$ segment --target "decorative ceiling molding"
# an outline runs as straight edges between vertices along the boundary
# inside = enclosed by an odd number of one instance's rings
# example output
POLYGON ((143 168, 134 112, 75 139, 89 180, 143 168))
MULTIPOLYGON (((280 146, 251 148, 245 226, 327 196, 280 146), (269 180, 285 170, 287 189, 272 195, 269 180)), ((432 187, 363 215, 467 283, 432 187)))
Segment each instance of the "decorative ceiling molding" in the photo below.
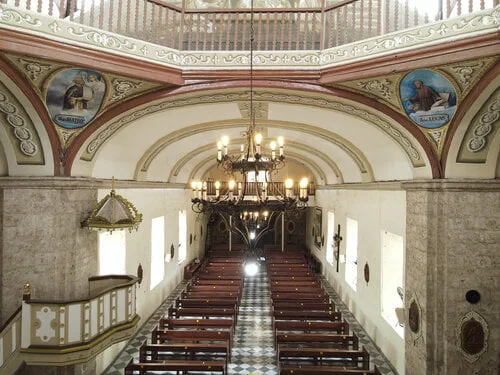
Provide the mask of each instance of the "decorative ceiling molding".
MULTIPOLYGON (((244 69, 248 64, 249 55, 247 51, 183 52, 83 25, 34 12, 22 10, 4 5, 0 5, 0 24, 9 29, 21 29, 26 33, 34 35, 43 35, 47 38, 132 58, 154 62, 180 69, 208 69, 219 68, 244 69)), ((462 39, 475 35, 483 34, 497 30, 500 11, 497 7, 459 17, 424 25, 410 29, 347 44, 322 51, 259 51, 254 54, 255 63, 260 67, 305 69, 329 67, 420 48, 424 46, 462 39)))
POLYGON ((370 78, 343 82, 338 84, 333 84, 329 86, 344 89, 367 96, 385 104, 400 113, 405 114, 405 112, 401 105, 398 85, 405 73, 397 73, 399 74, 388 75, 370 78))
POLYGON ((23 106, 16 98, 14 94, 0 81, 0 116, 1 122, 8 136, 16 157, 16 161, 18 165, 44 165, 45 163, 42 144, 37 131, 32 120, 23 106))
MULTIPOLYGON (((407 115, 402 103, 399 90, 401 80, 410 70, 404 72, 365 79, 349 81, 330 85, 330 86, 348 90, 366 96, 371 97, 397 111, 407 117, 407 115)), ((437 72, 445 76, 452 84, 456 91, 457 97, 457 105, 460 105, 464 98, 477 83, 481 78, 493 65, 497 61, 496 57, 482 59, 450 64, 433 68, 427 68, 425 69, 437 72)), ((442 153, 444 144, 448 130, 449 123, 437 129, 427 129, 417 125, 417 128, 425 134, 427 138, 433 146, 439 159, 442 153)))
MULTIPOLYGON (((56 62, 45 59, 27 57, 22 55, 6 53, 4 55, 11 65, 23 74, 29 80, 42 101, 45 102, 46 93, 48 84, 55 74, 65 69, 90 69, 56 62)), ((96 70, 106 81, 108 90, 102 106, 101 111, 105 110, 120 101, 127 100, 140 95, 162 88, 170 87, 167 85, 152 82, 134 79, 120 75, 102 72, 96 70)))
MULTIPOLYGON (((298 154, 291 152, 287 152, 287 158, 303 166, 307 169, 312 171, 315 175, 320 177, 321 180, 326 182, 326 175, 324 171, 315 163, 308 158, 298 154)), ((192 170, 188 177, 188 181, 193 181, 195 176, 199 176, 201 180, 206 174, 208 171, 217 165, 216 159, 212 155, 199 162, 192 170), (203 170, 202 173, 198 171, 203 170)))
MULTIPOLYGON (((371 97, 387 105, 405 116, 406 114, 400 99, 399 86, 402 79, 410 70, 394 74, 373 77, 366 79, 347 81, 341 83, 328 85, 333 87, 337 87, 371 97)), ((458 97, 458 101, 465 97, 481 78, 491 67, 498 58, 486 58, 482 59, 445 65, 433 68, 429 67, 424 69, 433 70, 443 74, 454 83, 458 97)))
MULTIPOLYGON (((4 54, 4 56, 11 66, 18 70, 27 80, 42 103, 47 107, 47 92, 49 85, 54 77, 59 73, 71 69, 82 69, 82 71, 92 70, 93 69, 82 68, 38 58, 31 58, 15 54, 4 54)), ((103 73, 95 70, 105 81, 106 92, 101 106, 94 119, 108 109, 121 102, 146 93, 168 86, 152 82, 138 80, 114 74, 103 73)), ((57 132, 61 143, 66 149, 75 138, 79 134, 89 125, 94 121, 92 120, 82 127, 71 129, 59 126, 51 119, 53 125, 57 132)))
MULTIPOLYGON (((258 119, 256 120, 268 119, 269 106, 267 102, 253 101, 253 110, 254 114, 253 118, 258 119)), ((246 119, 250 119, 250 101, 246 102, 238 102, 238 107, 241 114, 242 118, 246 119)))
POLYGON ((489 70, 498 59, 499 58, 488 58, 484 59, 463 62, 455 64, 451 64, 440 66, 437 70, 445 73, 454 80, 459 89, 462 98, 464 98, 479 81, 484 74, 489 70))
POLYGON ((489 149, 491 145, 491 141, 500 127, 500 88, 497 88, 481 107, 470 123, 466 132, 463 138, 457 158, 457 162, 466 163, 485 163, 487 159, 489 149))
MULTIPOLYGON (((422 167, 426 164, 413 142, 404 134, 397 128, 379 115, 364 108, 359 107, 353 102, 332 97, 331 95, 317 94, 313 95, 304 93, 298 94, 285 90, 263 90, 254 90, 254 99, 261 102, 270 102, 296 104, 312 106, 345 113, 351 116, 357 116, 380 129, 400 145, 407 155, 413 167, 422 167)), ((221 92, 209 94, 184 96, 170 98, 162 102, 148 105, 124 115, 98 130, 86 144, 85 149, 79 158, 84 161, 91 161, 99 149, 114 133, 130 123, 150 114, 174 108, 180 108, 185 106, 214 103, 238 102, 247 102, 249 99, 247 90, 237 92, 221 92)), ((316 131, 316 133, 334 141, 338 136, 332 136, 333 133, 316 131)), ((356 156, 358 166, 366 173, 367 160, 363 162, 356 156)), ((214 124, 210 124, 211 130, 221 129, 230 125, 221 126, 214 124)), ((346 139, 341 142, 333 142, 340 147, 346 149, 343 145, 346 139)), ((184 129, 171 134, 177 136, 187 131, 184 129)), ((160 140, 155 145, 162 144, 165 140, 160 140)), ((209 130, 205 127, 196 130, 209 130)), ((188 128, 195 130, 192 126, 188 128)), ((373 177, 373 173, 368 171, 373 177)), ((162 151, 158 148, 157 152, 162 151)))
MULTIPOLYGON (((313 155, 319 158, 331 168, 339 181, 339 183, 343 183, 343 177, 337 164, 327 155, 321 152, 316 149, 301 143, 291 141, 287 141, 286 144, 287 151, 285 152, 288 154, 290 149, 297 149, 313 155)), ((211 150, 215 150, 214 144, 208 144, 203 146, 199 147, 180 158, 171 169, 167 182, 169 182, 178 175, 181 169, 193 158, 200 154, 211 150)), ((234 147, 230 151, 231 154, 237 154, 237 150, 236 145, 243 143, 245 139, 241 138, 232 140, 234 147)), ((133 179, 137 179, 137 175, 135 175, 133 179)))

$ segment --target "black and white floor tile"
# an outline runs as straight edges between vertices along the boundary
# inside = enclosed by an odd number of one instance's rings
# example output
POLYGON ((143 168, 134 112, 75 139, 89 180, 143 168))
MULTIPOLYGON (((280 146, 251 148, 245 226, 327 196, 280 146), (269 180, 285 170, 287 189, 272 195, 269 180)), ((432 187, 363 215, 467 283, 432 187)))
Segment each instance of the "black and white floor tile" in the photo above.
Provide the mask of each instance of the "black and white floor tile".
MULTIPOLYGON (((273 345, 273 336, 270 313, 270 293, 269 284, 265 267, 261 267, 261 272, 255 276, 246 278, 236 328, 232 352, 232 359, 228 369, 229 375, 277 375, 277 370, 275 352, 273 345)), ((159 319, 168 309, 186 286, 187 282, 183 281, 130 340, 124 349, 104 373, 104 375, 123 375, 124 368, 131 358, 138 360, 140 346, 143 341, 150 338, 150 332, 159 319)), ((377 365, 382 375, 398 375, 395 371, 338 296, 331 285, 321 277, 324 286, 338 309, 349 323, 351 328, 359 337, 360 345, 364 346, 370 354, 372 366, 377 365)))

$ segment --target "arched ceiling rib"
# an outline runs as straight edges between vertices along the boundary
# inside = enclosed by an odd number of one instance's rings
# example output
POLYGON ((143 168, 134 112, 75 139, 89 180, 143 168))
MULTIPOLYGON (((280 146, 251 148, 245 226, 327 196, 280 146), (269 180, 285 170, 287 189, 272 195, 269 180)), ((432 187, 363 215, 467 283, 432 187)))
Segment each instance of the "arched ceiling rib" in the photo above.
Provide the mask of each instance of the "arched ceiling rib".
POLYGON ((10 176, 38 176, 58 174, 58 161, 54 158, 58 153, 58 149, 54 150, 54 146, 58 143, 49 133, 46 126, 47 120, 45 111, 40 111, 41 102, 33 95, 29 96, 24 93, 33 94, 25 85, 18 86, 17 82, 23 82, 0 58, 0 116, 0 134, 8 172, 10 176))
POLYGON ((500 78, 497 74, 477 97, 471 97, 469 107, 475 109, 460 113, 452 129, 453 138, 449 145, 446 160, 445 168, 446 177, 451 178, 496 178, 498 157, 500 151, 500 78))
MULTIPOLYGON (((286 154, 288 155, 290 149, 297 149, 316 156, 326 163, 334 173, 337 178, 337 183, 342 183, 343 181, 341 172, 335 162, 325 154, 306 145, 295 142, 287 142, 287 150, 286 154)), ((180 170, 193 158, 202 153, 209 152, 214 153, 214 145, 211 143, 193 150, 177 161, 170 171, 167 182, 172 182, 174 178, 178 176, 180 170)), ((236 155, 237 151, 235 147, 232 148, 229 153, 236 155)), ((245 139, 232 140, 236 143, 243 143, 245 139)), ((310 158, 307 159, 312 162, 310 158)))
MULTIPOLYGON (((140 160, 136 168, 135 179, 139 179, 139 176, 144 175, 147 171, 154 157, 158 156, 161 151, 165 149, 167 145, 172 144, 185 137, 177 132, 171 136, 165 137, 156 144, 152 146, 140 160), (140 167, 142 164, 143 168, 140 167)), ((310 154, 324 161, 335 175, 335 180, 339 182, 343 182, 342 172, 337 164, 326 153, 322 152, 316 148, 312 147, 300 142, 286 140, 287 155, 289 148, 301 150, 305 155, 310 154)), ((190 151, 177 161, 169 173, 168 181, 171 181, 173 176, 176 176, 179 170, 192 158, 201 153, 209 151, 215 152, 215 144, 213 143, 201 146, 190 151)), ((346 147, 342 147, 358 167, 361 174, 366 173, 366 169, 371 170, 371 167, 368 162, 358 150, 353 151, 346 147), (360 165, 359 160, 362 159, 366 161, 360 165)), ((191 136, 198 133, 198 131, 193 132, 193 129, 186 129, 186 137, 191 136)), ((235 144, 239 144, 244 143, 244 138, 230 140, 235 144)), ((210 126, 201 126, 201 128, 210 128, 210 126)), ((336 144, 345 146, 336 140, 336 144)), ((197 124, 194 128, 198 129, 200 128, 197 124)), ((346 145, 349 142, 344 141, 346 145)), ((329 139, 334 135, 330 135, 329 139)))
MULTIPOLYGON (((292 160, 297 163, 305 166, 305 168, 311 171, 315 177, 316 180, 326 180, 326 176, 323 170, 315 163, 309 159, 304 159, 303 155, 299 155, 293 152, 291 153, 287 153, 287 159, 292 160)), ((217 163, 213 156, 211 156, 201 161, 194 166, 189 174, 188 181, 192 181, 194 179, 200 179, 204 177, 210 169, 214 168, 217 164, 217 163)))

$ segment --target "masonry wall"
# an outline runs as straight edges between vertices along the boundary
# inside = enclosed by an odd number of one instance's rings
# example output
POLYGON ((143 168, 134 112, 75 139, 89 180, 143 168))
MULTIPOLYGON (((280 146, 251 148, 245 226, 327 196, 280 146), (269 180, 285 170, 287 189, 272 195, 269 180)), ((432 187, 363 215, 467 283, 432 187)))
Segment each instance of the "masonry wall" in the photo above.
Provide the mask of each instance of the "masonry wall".
POLYGON ((405 183, 407 194, 407 229, 406 276, 407 292, 416 297, 421 309, 421 332, 414 333, 406 327, 406 369, 408 374, 499 374, 500 321, 498 313, 500 309, 500 183, 496 181, 477 182, 458 181, 450 182, 405 183), (462 318, 471 311, 479 314, 487 324, 488 336, 487 351, 471 364, 461 352, 457 333, 462 318), (482 297, 477 304, 468 303, 464 296, 468 290, 477 290, 482 297))
POLYGON ((406 203, 405 192, 400 190, 391 191, 369 190, 316 190, 316 207, 322 207, 322 233, 325 237, 324 246, 317 248, 313 241, 312 228, 314 221, 314 207, 310 208, 307 222, 306 239, 306 244, 316 257, 321 260, 325 277, 334 287, 339 295, 376 344, 383 352, 400 374, 404 374, 404 340, 381 314, 381 278, 382 266, 381 231, 386 231, 405 237, 405 210, 406 203), (341 261, 338 274, 336 270, 336 260, 332 265, 326 261, 326 248, 328 243, 327 230, 328 211, 334 212, 335 230, 340 223, 342 240, 340 248, 340 260, 346 255, 346 217, 358 220, 358 243, 357 292, 345 281, 345 272, 346 264, 341 261), (370 280, 367 284, 364 279, 364 265, 369 263, 370 275, 370 280))
POLYGON ((8 319, 21 303, 24 282, 29 281, 32 286, 32 297, 39 299, 69 299, 86 297, 88 293, 88 277, 94 274, 97 267, 97 243, 93 234, 81 229, 80 222, 96 203, 97 190, 54 186, 45 188, 3 188, 1 210, 2 214, 1 257, 1 302, 2 320, 8 319))

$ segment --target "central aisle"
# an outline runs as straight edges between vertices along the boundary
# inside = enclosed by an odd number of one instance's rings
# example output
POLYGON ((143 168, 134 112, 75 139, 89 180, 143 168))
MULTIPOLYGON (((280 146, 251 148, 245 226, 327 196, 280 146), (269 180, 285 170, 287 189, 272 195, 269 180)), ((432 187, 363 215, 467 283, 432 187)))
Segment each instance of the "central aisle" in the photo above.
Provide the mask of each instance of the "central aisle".
POLYGON ((257 275, 250 277, 245 275, 245 282, 239 312, 232 352, 232 360, 229 366, 229 375, 248 375, 252 374, 261 375, 276 375, 277 372, 275 351, 273 345, 273 339, 272 324, 270 314, 270 289, 265 264, 262 264, 257 275))

